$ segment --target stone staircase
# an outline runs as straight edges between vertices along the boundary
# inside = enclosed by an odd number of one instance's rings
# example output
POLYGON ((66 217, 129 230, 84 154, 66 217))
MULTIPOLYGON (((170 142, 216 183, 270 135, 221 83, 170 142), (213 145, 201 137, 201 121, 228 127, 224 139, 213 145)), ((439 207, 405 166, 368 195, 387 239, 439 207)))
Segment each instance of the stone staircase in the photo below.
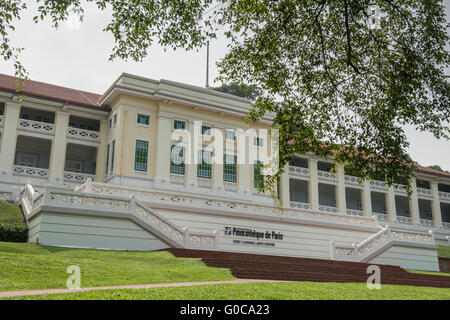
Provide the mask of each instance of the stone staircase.
MULTIPOLYGON (((287 257, 214 251, 180 249, 172 248, 167 250, 178 257, 191 258, 200 258, 207 265, 211 267, 228 268, 235 277, 245 279, 259 279, 293 281, 332 282, 346 283, 350 282, 365 283, 372 273, 367 273, 367 268, 371 265, 363 263, 331 260, 287 257)), ((450 288, 450 277, 446 276, 431 275, 410 273, 400 267, 387 265, 379 265, 381 272, 381 285, 386 284, 420 286, 424 286, 444 288, 450 288)))

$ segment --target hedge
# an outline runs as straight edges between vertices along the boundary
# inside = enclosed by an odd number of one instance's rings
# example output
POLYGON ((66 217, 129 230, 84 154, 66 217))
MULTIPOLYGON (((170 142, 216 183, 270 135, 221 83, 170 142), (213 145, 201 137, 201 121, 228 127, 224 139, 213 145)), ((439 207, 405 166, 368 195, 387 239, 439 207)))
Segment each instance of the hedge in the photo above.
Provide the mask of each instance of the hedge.
POLYGON ((3 224, 0 223, 0 241, 11 242, 27 242, 28 234, 28 228, 26 227, 22 227, 3 224))

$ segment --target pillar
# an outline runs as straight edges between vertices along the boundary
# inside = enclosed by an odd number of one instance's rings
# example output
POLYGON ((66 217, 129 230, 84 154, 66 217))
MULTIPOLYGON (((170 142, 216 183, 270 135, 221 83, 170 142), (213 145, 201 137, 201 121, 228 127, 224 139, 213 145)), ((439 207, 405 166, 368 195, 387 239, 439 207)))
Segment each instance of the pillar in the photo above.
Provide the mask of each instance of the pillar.
POLYGON ((318 211, 319 209, 319 192, 318 171, 318 163, 317 159, 311 159, 309 160, 310 182, 310 201, 312 210, 318 211))
POLYGON ((439 195, 438 186, 438 182, 434 181, 430 181, 430 185, 432 193, 433 198, 432 203, 432 209, 434 224, 436 228, 442 227, 442 217, 441 212, 439 195))
POLYGON ((4 126, 3 130, 1 147, 0 152, 0 173, 3 175, 11 175, 12 171, 12 166, 14 162, 16 142, 17 140, 17 128, 19 120, 20 112, 20 105, 16 103, 7 102, 5 111, 4 120, 4 126))
POLYGON ((364 214, 369 217, 372 217, 372 213, 371 196, 371 190, 370 181, 368 180, 364 180, 363 185, 363 206, 364 214))
POLYGON ((104 180, 105 175, 106 157, 106 150, 108 138, 108 122, 105 118, 105 120, 100 120, 99 136, 100 138, 100 145, 97 149, 96 166, 96 176, 95 180, 98 181, 103 182, 104 180))
POLYGON ((389 216, 389 221, 392 222, 397 222, 396 208, 395 199, 395 194, 394 187, 390 185, 389 190, 386 196, 387 212, 389 216))
POLYGON ((417 193, 417 189, 416 178, 412 177, 414 178, 411 178, 411 182, 412 193, 409 198, 409 200, 411 215, 413 223, 417 225, 420 224, 420 218, 419 205, 417 193))
POLYGON ((345 178, 344 167, 340 164, 338 164, 337 169, 337 178, 338 182, 337 191, 337 196, 338 202, 337 204, 338 208, 338 212, 342 214, 345 214, 346 210, 346 193, 345 178))
POLYGON ((290 206, 290 186, 289 181, 290 183, 289 170, 289 164, 286 164, 286 165, 282 174, 281 173, 280 182, 280 199, 282 202, 284 208, 289 208, 290 206))
POLYGON ((51 156, 50 163, 49 178, 51 183, 62 183, 64 176, 65 162, 67 142, 67 136, 69 121, 70 113, 62 111, 57 111, 55 114, 55 135, 52 144, 51 156))
POLYGON ((170 183, 170 168, 171 138, 171 130, 172 120, 169 118, 160 114, 158 117, 157 128, 156 143, 155 152, 156 150, 155 173, 155 180, 156 184, 165 184, 170 183))

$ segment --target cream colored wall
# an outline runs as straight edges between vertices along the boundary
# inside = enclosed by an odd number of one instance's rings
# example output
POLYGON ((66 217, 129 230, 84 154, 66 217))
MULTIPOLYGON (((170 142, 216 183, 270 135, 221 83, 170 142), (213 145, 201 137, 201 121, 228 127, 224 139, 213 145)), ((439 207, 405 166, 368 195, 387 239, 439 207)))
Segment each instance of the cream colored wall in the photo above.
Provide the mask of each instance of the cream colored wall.
MULTIPOLYGON (((202 110, 196 107, 191 107, 167 101, 156 101, 124 95, 122 95, 113 102, 111 116, 117 112, 118 120, 116 127, 109 130, 108 144, 114 139, 116 140, 114 175, 150 179, 154 179, 155 175, 155 164, 157 152, 170 152, 170 146, 163 145, 158 147, 157 133, 158 131, 158 114, 169 116, 174 119, 179 120, 186 121, 186 128, 189 128, 189 121, 200 120, 206 125, 223 129, 227 128, 232 129, 242 128, 246 130, 251 127, 268 129, 270 126, 266 124, 249 124, 244 117, 227 115, 222 112, 214 112, 202 110), (136 139, 140 139, 149 141, 149 157, 148 170, 146 174, 142 174, 134 171, 135 143, 136 139), (150 115, 151 119, 150 128, 137 125, 136 118, 139 111, 150 115)), ((250 185, 250 191, 253 185, 253 166, 246 165, 244 168, 249 172, 250 181, 244 182, 250 185)), ((230 149, 234 144, 234 148, 237 152, 236 142, 226 142, 226 148, 230 149)), ((173 119, 171 126, 173 133, 173 119)), ((243 182, 238 180, 238 185, 243 182)), ((240 165, 237 170, 241 170, 240 165)), ((212 175, 214 175, 214 166, 212 175)), ((253 145, 253 141, 249 142, 253 145)))

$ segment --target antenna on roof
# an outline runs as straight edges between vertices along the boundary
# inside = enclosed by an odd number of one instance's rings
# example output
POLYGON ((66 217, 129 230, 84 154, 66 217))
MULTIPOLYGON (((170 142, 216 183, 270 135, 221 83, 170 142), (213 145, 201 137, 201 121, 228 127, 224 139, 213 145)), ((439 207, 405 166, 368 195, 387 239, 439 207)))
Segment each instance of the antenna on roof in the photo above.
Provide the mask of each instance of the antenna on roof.
POLYGON ((209 88, 209 41, 207 41, 207 51, 206 68, 206 88, 209 88))

